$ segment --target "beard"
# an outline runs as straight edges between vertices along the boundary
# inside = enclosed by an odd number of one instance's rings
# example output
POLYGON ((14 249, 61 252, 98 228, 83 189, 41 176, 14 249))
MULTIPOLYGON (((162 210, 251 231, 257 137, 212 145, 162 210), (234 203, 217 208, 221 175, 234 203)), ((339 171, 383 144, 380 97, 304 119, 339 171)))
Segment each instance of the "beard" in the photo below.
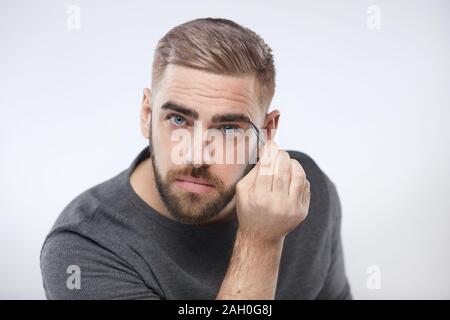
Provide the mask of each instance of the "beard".
MULTIPOLYGON (((228 187, 226 187, 221 179, 210 172, 208 166, 197 167, 187 166, 181 169, 175 169, 169 170, 165 178, 163 178, 157 165, 155 159, 154 151, 152 147, 152 136, 150 133, 149 144, 149 149, 156 185, 161 199, 167 209, 175 220, 182 223, 199 225, 207 222, 218 216, 235 195, 236 185, 237 182, 228 187), (215 186, 215 190, 209 193, 203 194, 188 192, 176 193, 171 188, 176 180, 182 176, 190 176, 204 179, 215 186)), ((248 173, 254 166, 254 164, 248 164, 238 181, 248 173)), ((150 123, 150 131, 151 129, 151 121, 150 123)))

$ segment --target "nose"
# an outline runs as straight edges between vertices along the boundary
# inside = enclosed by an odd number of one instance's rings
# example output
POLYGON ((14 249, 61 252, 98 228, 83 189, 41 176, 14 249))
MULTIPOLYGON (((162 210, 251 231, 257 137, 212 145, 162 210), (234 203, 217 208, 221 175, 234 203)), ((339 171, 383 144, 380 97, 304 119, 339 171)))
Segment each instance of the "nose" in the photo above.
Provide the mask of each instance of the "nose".
POLYGON ((201 121, 194 121, 194 132, 193 137, 190 144, 188 144, 187 149, 184 154, 185 154, 185 164, 189 164, 196 168, 199 168, 205 166, 210 165, 212 160, 211 154, 212 150, 210 147, 210 142, 204 136, 201 121))
POLYGON ((196 168, 199 168, 203 166, 211 164, 210 163, 209 156, 209 152, 203 152, 203 150, 207 151, 207 148, 203 148, 202 146, 197 146, 193 145, 195 146, 191 146, 186 150, 184 163, 192 166, 196 168))

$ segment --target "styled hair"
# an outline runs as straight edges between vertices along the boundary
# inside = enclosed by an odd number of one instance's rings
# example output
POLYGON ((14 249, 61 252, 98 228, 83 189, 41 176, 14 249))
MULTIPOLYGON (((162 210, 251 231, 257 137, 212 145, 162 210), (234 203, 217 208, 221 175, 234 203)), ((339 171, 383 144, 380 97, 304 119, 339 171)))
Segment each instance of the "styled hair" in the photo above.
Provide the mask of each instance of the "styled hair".
POLYGON ((152 88, 155 88, 161 79, 168 64, 179 65, 223 75, 240 76, 255 76, 259 85, 258 101, 267 111, 275 91, 275 70, 272 51, 262 38, 254 32, 230 20, 218 18, 202 18, 186 22, 173 28, 159 41, 155 50, 152 71, 152 88))

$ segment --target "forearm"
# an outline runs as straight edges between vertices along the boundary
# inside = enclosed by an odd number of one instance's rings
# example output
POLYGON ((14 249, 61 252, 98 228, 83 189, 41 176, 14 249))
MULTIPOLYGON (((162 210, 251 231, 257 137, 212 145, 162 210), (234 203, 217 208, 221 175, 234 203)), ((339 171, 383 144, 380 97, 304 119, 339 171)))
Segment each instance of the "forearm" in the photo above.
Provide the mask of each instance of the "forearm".
POLYGON ((278 276, 279 267, 283 245, 284 237, 277 241, 265 241, 244 233, 238 230, 229 266, 216 299, 274 299, 278 276))

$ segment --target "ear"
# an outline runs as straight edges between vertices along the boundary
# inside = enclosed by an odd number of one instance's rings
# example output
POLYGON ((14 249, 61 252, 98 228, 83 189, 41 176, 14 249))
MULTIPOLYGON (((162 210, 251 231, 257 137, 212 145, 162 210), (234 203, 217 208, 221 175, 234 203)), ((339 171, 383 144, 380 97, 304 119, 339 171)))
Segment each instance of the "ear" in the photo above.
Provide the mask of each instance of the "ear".
POLYGON ((266 134, 267 141, 273 141, 275 137, 276 133, 276 129, 278 128, 278 124, 280 116, 280 114, 279 110, 273 110, 273 111, 267 114, 266 117, 265 122, 263 127, 266 134))
POLYGON ((150 89, 148 88, 144 88, 143 93, 143 97, 141 106, 140 119, 141 134, 147 139, 150 137, 150 120, 152 112, 152 105, 151 101, 152 93, 150 89))

